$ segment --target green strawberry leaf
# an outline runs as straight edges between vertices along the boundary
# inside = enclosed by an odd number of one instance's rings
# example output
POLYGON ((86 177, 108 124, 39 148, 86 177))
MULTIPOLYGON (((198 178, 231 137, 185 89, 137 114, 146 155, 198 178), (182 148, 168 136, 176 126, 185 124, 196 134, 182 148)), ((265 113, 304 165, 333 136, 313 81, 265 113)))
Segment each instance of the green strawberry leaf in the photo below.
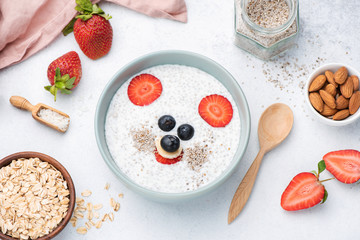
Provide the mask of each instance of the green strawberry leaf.
POLYGON ((82 13, 83 13, 83 9, 79 6, 77 5, 75 8, 76 11, 82 13))
POLYGON ((316 176, 317 176, 317 172, 314 170, 312 170, 311 173, 312 173, 316 176))
POLYGON ((79 19, 79 18, 83 20, 84 21, 86 21, 92 17, 91 13, 90 15, 79 15, 74 18, 78 19, 79 19))
MULTIPOLYGON (((93 5, 91 1, 89 0, 76 0, 77 6, 79 6, 84 11, 92 12, 92 5, 93 5)), ((79 12, 81 12, 80 10, 79 12)))
POLYGON ((325 203, 325 201, 326 201, 328 197, 328 193, 326 189, 325 188, 324 196, 321 202, 321 204, 325 203))
POLYGON ((59 82, 55 82, 55 87, 59 89, 64 89, 65 87, 65 83, 61 82, 57 81, 59 82))
POLYGON ((73 18, 64 28, 62 31, 63 35, 66 36, 72 32, 73 32, 74 22, 75 24, 76 18, 73 18))
POLYGON ((53 96, 54 94, 54 101, 56 101, 57 89, 55 86, 56 85, 54 85, 50 87, 49 91, 53 96))
POLYGON ((64 82, 64 83, 70 79, 69 74, 66 74, 62 76, 61 79, 58 79, 59 81, 64 82))
POLYGON ((70 94, 71 92, 70 90, 74 87, 74 83, 76 79, 76 77, 74 77, 70 78, 69 74, 66 74, 62 76, 61 77, 60 68, 56 68, 55 73, 54 80, 54 84, 51 86, 44 86, 44 89, 48 91, 53 95, 54 95, 54 101, 56 101, 56 96, 59 89, 61 93, 66 94, 70 94))
POLYGON ((60 68, 58 66, 55 71, 55 75, 54 80, 61 78, 60 68))
POLYGON ((76 0, 77 5, 75 8, 75 10, 82 14, 75 17, 75 19, 83 19, 81 20, 86 21, 89 19, 95 14, 96 14, 103 17, 107 20, 111 19, 112 17, 104 12, 97 4, 92 4, 90 0, 76 0))
POLYGON ((68 89, 72 89, 74 87, 74 83, 76 79, 76 77, 74 77, 65 82, 65 88, 68 89))
POLYGON ((92 13, 97 14, 102 14, 105 12, 96 4, 95 3, 92 7, 92 13))
POLYGON ((97 15, 101 16, 107 20, 111 19, 113 17, 107 14, 103 13, 104 14, 99 14, 97 15))
POLYGON ((321 160, 318 164, 318 175, 320 175, 320 173, 324 171, 326 168, 326 166, 324 160, 321 160))
POLYGON ((66 89, 61 89, 61 93, 64 94, 71 94, 71 91, 66 89))

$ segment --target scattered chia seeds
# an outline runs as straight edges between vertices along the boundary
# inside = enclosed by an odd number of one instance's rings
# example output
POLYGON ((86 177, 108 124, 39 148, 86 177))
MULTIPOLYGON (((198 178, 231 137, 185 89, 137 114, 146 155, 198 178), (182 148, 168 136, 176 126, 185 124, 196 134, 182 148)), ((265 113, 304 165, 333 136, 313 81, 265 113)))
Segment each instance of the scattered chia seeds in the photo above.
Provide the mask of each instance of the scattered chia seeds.
POLYGON ((185 153, 187 161, 188 161, 188 165, 192 170, 196 171, 200 171, 200 170, 204 163, 206 163, 208 160, 209 151, 207 145, 203 146, 197 144, 193 147, 190 147, 185 149, 185 153))
POLYGON ((294 85, 298 86, 300 89, 304 89, 306 79, 311 73, 313 71, 323 63, 327 59, 317 57, 313 63, 309 64, 298 64, 298 59, 295 57, 291 57, 287 56, 285 57, 280 57, 276 59, 266 62, 262 63, 262 71, 266 80, 274 85, 274 87, 278 88, 281 90, 285 90, 290 87, 294 85))
POLYGON ((144 125, 142 129, 134 130, 131 131, 132 138, 134 143, 133 146, 139 151, 146 152, 150 152, 154 151, 155 147, 155 137, 150 130, 151 129, 145 128, 144 125))

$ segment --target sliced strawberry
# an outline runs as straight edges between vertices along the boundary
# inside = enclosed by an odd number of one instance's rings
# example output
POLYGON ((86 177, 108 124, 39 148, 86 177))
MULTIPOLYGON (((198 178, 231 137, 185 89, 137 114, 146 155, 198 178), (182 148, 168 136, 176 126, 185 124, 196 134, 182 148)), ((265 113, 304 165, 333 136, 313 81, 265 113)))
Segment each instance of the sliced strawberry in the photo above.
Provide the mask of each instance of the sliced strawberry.
POLYGON ((290 211, 294 211, 309 208, 314 206, 324 200, 325 202, 327 194, 325 188, 319 181, 318 177, 312 173, 306 172, 302 172, 295 176, 289 184, 283 193, 281 199, 281 205, 284 210, 290 211))
POLYGON ((360 152, 355 150, 341 150, 339 151, 335 151, 327 153, 323 158, 326 164, 326 168, 329 172, 333 174, 336 179, 344 183, 349 184, 357 182, 360 178, 360 152))
POLYGON ((162 85, 159 79, 154 76, 150 74, 140 74, 132 79, 128 87, 128 96, 130 101, 134 104, 139 106, 143 106, 151 104, 154 101, 161 95, 162 91, 162 85))
POLYGON ((156 160, 157 161, 160 163, 169 165, 172 164, 176 163, 180 161, 181 161, 183 154, 183 152, 177 157, 173 159, 171 159, 165 158, 160 155, 156 149, 154 152, 156 160))
POLYGON ((233 109, 231 103, 224 97, 220 95, 214 94, 212 95, 206 96, 206 97, 202 99, 198 107, 198 111, 201 117, 210 125, 214 127, 225 127, 231 121, 233 114, 233 109))

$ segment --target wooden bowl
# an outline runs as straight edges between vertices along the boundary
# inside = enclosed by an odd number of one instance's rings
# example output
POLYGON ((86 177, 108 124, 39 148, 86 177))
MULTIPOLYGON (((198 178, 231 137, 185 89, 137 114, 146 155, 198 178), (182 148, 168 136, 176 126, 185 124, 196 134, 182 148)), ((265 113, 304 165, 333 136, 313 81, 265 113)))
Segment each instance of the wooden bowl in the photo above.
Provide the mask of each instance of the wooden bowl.
MULTIPOLYGON (((71 217, 74 210, 75 204, 75 199, 76 197, 74 185, 72 179, 70 175, 67 171, 58 161, 51 157, 42 153, 36 152, 32 152, 20 152, 12 154, 0 160, 0 168, 8 165, 14 160, 21 158, 39 158, 40 160, 48 162, 61 172, 63 176, 67 183, 70 194, 70 198, 69 207, 68 211, 66 215, 56 228, 49 234, 36 239, 39 240, 48 240, 53 238, 63 230, 69 221, 71 217)), ((17 239, 10 236, 3 234, 0 230, 0 239, 5 240, 15 240, 17 239)))

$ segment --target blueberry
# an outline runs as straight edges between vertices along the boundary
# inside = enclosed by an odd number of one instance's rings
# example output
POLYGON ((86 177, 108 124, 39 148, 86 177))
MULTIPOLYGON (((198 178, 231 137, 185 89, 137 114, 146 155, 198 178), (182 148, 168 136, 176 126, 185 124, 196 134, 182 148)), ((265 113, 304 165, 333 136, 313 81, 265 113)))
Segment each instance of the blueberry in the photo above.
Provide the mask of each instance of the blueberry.
POLYGON ((167 135, 163 136, 160 142, 161 147, 166 151, 169 152, 174 152, 178 150, 180 146, 180 142, 179 138, 173 135, 167 135))
POLYGON ((167 132, 172 130, 175 127, 176 123, 175 119, 172 116, 168 115, 163 115, 165 116, 160 117, 158 121, 158 125, 160 129, 167 132))
POLYGON ((178 137, 182 140, 190 140, 194 135, 194 129, 191 125, 187 124, 183 124, 179 126, 177 130, 178 137))

